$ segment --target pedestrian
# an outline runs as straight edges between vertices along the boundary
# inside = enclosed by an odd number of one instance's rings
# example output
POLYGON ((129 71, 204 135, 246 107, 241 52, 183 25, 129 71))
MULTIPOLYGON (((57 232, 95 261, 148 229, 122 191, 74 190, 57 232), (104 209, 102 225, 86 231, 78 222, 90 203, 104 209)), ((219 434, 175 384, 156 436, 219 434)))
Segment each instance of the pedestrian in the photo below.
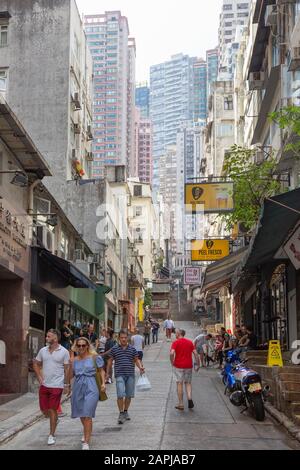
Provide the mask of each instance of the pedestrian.
POLYGON ((220 334, 222 338, 223 344, 222 349, 223 350, 219 351, 219 368, 222 368, 223 362, 226 356, 226 353, 231 349, 230 340, 230 335, 229 335, 224 327, 222 327, 220 331, 220 334))
POLYGON ((188 401, 188 408, 190 409, 194 408, 194 403, 192 399, 192 382, 193 360, 193 354, 195 359, 197 367, 196 370, 199 370, 200 365, 199 362, 199 357, 195 348, 194 343, 190 340, 185 338, 186 333, 184 329, 176 329, 176 338, 171 347, 170 356, 170 360, 173 367, 174 375, 177 385, 178 404, 174 407, 182 412, 184 410, 183 395, 183 384, 184 382, 188 401))
POLYGON ((150 322, 148 320, 145 322, 144 329, 144 335, 145 345, 150 345, 150 340, 151 326, 150 322))
POLYGON ((119 412, 118 424, 124 424, 126 420, 130 420, 128 412, 132 398, 134 398, 135 386, 135 364, 139 369, 142 375, 145 371, 145 370, 140 361, 136 350, 133 346, 129 344, 128 338, 128 334, 126 330, 121 330, 119 334, 119 343, 112 348, 109 355, 109 364, 111 367, 114 360, 117 395, 117 401, 119 412))
POLYGON ((131 339, 131 343, 138 353, 139 360, 140 360, 142 365, 143 365, 142 360, 143 362, 143 352, 145 345, 144 337, 140 335, 139 330, 137 327, 135 330, 135 334, 131 339))
POLYGON ((70 392, 70 358, 69 351, 59 343, 61 338, 59 330, 51 329, 47 332, 46 339, 47 346, 41 349, 38 353, 34 361, 33 366, 36 375, 40 384, 39 393, 39 398, 40 408, 43 413, 50 421, 50 433, 48 439, 48 445, 54 445, 56 441, 55 433, 57 425, 58 415, 57 411, 59 408, 63 391, 66 394, 70 392))
POLYGON ((208 368, 210 363, 210 362, 214 362, 214 358, 215 350, 214 342, 213 338, 211 334, 208 334, 206 337, 206 343, 203 345, 204 355, 205 364, 208 368))
POLYGON ((207 334, 206 330, 202 330, 202 332, 195 338, 193 342, 196 350, 199 356, 200 364, 201 367, 205 367, 206 366, 205 362, 204 353, 204 345, 206 344, 206 340, 207 334))
POLYGON ((61 345, 66 349, 69 351, 70 351, 72 343, 73 332, 70 327, 70 321, 68 320, 63 320, 63 325, 61 331, 61 345))
POLYGON ((175 326, 173 320, 172 320, 170 315, 168 315, 168 316, 164 323, 164 328, 166 331, 166 335, 167 341, 171 341, 171 337, 172 333, 174 330, 175 326))
POLYGON ((107 340, 107 333, 105 328, 102 328, 101 333, 99 340, 99 345, 98 350, 99 354, 103 354, 105 351, 105 344, 107 340))
POLYGON ((106 331, 107 340, 105 344, 105 351, 102 355, 103 358, 105 363, 106 378, 105 381, 106 384, 110 384, 113 383, 112 374, 112 367, 108 360, 109 358, 109 354, 112 348, 116 345, 116 341, 114 338, 114 331, 112 328, 108 327, 106 331))
POLYGON ((158 342, 158 335, 160 327, 160 325, 158 321, 154 320, 151 321, 152 329, 152 344, 158 342))
POLYGON ((105 380, 104 361, 95 351, 93 347, 87 338, 81 337, 76 340, 72 348, 77 355, 72 363, 72 374, 75 378, 72 389, 71 404, 72 411, 71 415, 73 419, 80 418, 83 426, 82 450, 89 450, 90 441, 92 432, 92 420, 95 416, 96 409, 99 399, 99 392, 96 380, 96 372, 99 368, 102 380, 101 391, 105 392, 105 380))
POLYGON ((85 335, 85 336, 97 352, 99 345, 99 340, 97 335, 94 330, 95 330, 95 328, 93 324, 89 324, 88 329, 85 335))

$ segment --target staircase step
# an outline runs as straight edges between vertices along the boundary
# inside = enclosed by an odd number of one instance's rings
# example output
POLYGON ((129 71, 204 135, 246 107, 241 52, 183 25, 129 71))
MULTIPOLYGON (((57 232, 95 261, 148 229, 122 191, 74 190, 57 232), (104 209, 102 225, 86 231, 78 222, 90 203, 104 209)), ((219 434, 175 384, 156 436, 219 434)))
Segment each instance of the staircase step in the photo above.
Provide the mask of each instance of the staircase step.
POLYGON ((299 402, 300 400, 300 391, 284 391, 282 392, 285 400, 289 402, 299 402))
POLYGON ((290 405, 291 409, 294 414, 300 414, 300 402, 292 402, 290 405))
POLYGON ((291 381, 289 382, 284 381, 283 384, 284 390, 288 391, 299 392, 300 392, 300 382, 295 382, 291 381))
POLYGON ((293 382, 300 383, 300 378, 299 374, 285 373, 281 373, 280 376, 281 381, 284 382, 293 382))
POLYGON ((279 375, 286 374, 286 373, 291 374, 293 374, 300 375, 300 367, 296 366, 288 366, 288 365, 279 370, 279 375))

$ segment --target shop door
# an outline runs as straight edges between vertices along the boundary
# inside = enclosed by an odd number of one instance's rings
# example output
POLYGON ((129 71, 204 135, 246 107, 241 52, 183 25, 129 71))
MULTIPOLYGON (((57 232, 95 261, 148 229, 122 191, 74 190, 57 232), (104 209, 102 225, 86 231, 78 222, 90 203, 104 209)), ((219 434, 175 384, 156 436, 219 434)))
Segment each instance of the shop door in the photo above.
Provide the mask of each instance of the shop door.
POLYGON ((285 265, 280 265, 274 272, 272 277, 271 284, 271 306, 272 310, 271 321, 271 332, 272 336, 271 339, 279 340, 282 346, 286 351, 288 348, 288 326, 287 303, 286 278, 286 269, 285 265))
POLYGON ((57 314, 56 316, 57 311, 57 307, 54 303, 47 301, 46 308, 46 332, 50 329, 56 329, 57 327, 57 314))

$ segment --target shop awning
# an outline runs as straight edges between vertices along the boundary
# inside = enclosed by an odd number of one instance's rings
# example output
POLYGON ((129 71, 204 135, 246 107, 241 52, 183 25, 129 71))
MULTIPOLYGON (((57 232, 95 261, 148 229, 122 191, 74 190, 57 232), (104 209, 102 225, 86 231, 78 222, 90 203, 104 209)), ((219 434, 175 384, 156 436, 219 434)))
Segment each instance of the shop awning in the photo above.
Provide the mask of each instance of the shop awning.
POLYGON ((55 255, 44 249, 38 248, 33 248, 39 251, 39 256, 51 267, 59 272, 63 277, 67 278, 70 286, 77 288, 88 288, 93 290, 97 290, 97 286, 86 276, 70 262, 61 258, 60 258, 55 255))
POLYGON ((300 188, 274 197, 265 201, 257 230, 256 235, 252 240, 246 257, 243 264, 243 270, 254 271, 259 266, 271 261, 297 223, 300 219, 300 214, 291 210, 300 211, 300 188), (278 203, 285 205, 283 206, 276 203, 278 203), (290 209, 284 206, 290 207, 290 209))
POLYGON ((247 249, 246 247, 237 251, 220 261, 215 262, 208 266, 204 278, 204 282, 202 288, 202 292, 209 291, 207 290, 217 289, 223 286, 230 281, 232 276, 244 257, 247 249))

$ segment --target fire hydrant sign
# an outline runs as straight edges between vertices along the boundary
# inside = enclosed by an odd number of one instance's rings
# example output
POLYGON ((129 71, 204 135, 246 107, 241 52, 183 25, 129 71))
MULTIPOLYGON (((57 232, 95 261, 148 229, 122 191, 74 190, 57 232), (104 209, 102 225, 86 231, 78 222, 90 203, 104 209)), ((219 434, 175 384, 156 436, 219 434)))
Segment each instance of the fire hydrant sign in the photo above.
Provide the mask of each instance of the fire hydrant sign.
POLYGON ((278 341, 272 340, 274 341, 269 341, 268 360, 267 366, 274 366, 283 367, 283 363, 281 350, 280 341, 278 341))
POLYGON ((202 272, 202 268, 200 267, 185 267, 184 270, 184 284, 187 285, 199 285, 201 284, 202 272))

